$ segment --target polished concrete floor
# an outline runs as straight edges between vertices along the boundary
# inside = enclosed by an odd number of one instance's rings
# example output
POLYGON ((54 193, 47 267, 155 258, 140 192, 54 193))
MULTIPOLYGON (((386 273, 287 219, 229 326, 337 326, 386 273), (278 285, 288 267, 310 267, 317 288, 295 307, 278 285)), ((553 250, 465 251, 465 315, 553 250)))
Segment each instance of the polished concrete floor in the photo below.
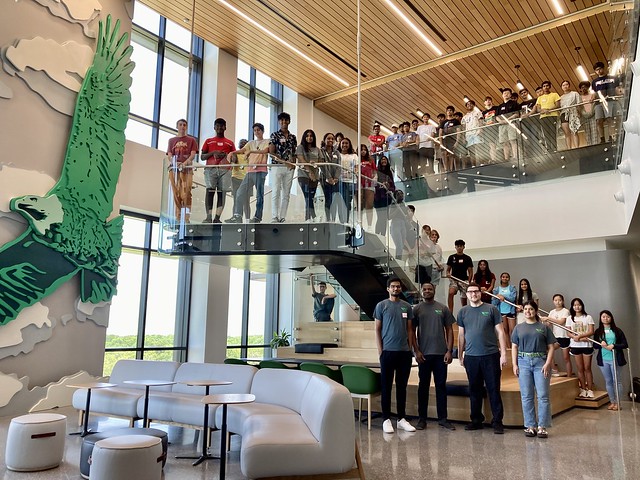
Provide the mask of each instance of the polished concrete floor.
MULTIPOLYGON (((372 430, 368 431, 365 423, 356 422, 358 441, 367 479, 372 480, 436 478, 509 480, 530 479, 640 479, 640 412, 633 412, 629 402, 623 402, 623 411, 614 413, 603 407, 598 410, 575 409, 555 417, 548 439, 526 438, 521 429, 507 429, 504 435, 494 435, 492 428, 470 432, 463 431, 463 424, 456 424, 457 431, 444 430, 431 421, 426 430, 410 433, 382 434, 381 419, 373 419, 372 430)), ((219 462, 215 459, 193 468, 189 460, 175 460, 175 455, 192 453, 196 437, 193 430, 176 427, 157 426, 169 432, 169 459, 164 471, 164 479, 178 480, 218 479, 219 462)), ((8 471, 4 464, 6 433, 11 418, 0 418, 0 480, 30 479, 73 480, 80 479, 78 465, 81 440, 78 436, 67 436, 64 461, 59 468, 39 473, 20 473, 8 471)), ((232 450, 229 455, 227 476, 229 480, 243 480, 239 465, 239 436, 232 439, 232 450)), ((92 416, 90 426, 101 430, 128 425, 126 421, 92 416)), ((68 406, 55 411, 68 416, 68 432, 76 431, 77 413, 68 406)), ((219 435, 214 434, 213 450, 219 449, 219 435)))

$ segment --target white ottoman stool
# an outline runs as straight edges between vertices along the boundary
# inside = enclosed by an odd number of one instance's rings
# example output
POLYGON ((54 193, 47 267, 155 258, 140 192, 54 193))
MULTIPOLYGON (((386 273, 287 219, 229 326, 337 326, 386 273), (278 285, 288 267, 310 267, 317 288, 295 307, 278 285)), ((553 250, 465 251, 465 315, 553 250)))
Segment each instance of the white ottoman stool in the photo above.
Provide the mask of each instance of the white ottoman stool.
POLYGON ((40 414, 29 414, 17 417, 12 419, 9 427, 6 446, 5 461, 8 469, 14 471, 36 471, 45 470, 57 467, 62 462, 64 451, 64 444, 66 433, 66 416, 58 414, 44 413, 40 414))
POLYGON ((108 438, 95 443, 91 459, 90 480, 160 480, 162 473, 162 462, 164 457, 160 438, 144 435, 125 435, 108 438))

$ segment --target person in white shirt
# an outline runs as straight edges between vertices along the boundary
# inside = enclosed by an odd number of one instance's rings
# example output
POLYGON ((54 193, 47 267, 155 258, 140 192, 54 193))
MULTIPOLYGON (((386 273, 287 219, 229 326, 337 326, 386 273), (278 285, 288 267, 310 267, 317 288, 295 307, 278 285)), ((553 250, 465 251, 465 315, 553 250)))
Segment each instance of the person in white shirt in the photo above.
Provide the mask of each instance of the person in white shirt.
POLYGON ((477 150, 482 142, 479 129, 482 125, 483 117, 482 111, 478 108, 473 100, 469 100, 465 105, 468 112, 462 118, 461 122, 465 131, 466 145, 472 168, 477 166, 477 150))
MULTIPOLYGON (((573 373, 569 350, 570 340, 566 330, 555 325, 560 325, 565 326, 570 313, 568 309, 564 307, 564 296, 558 293, 553 296, 553 303, 555 308, 549 312, 548 316, 543 318, 544 321, 552 326, 554 335, 556 338, 561 349, 566 368, 567 375, 571 377, 573 373)), ((554 361, 554 371, 552 371, 553 376, 558 374, 558 365, 554 361)))
POLYGON ((419 137, 419 168, 425 169, 420 173, 425 174, 434 173, 435 148, 434 139, 437 135, 438 127, 436 123, 432 122, 429 114, 425 113, 422 118, 423 123, 417 127, 417 133, 419 137))

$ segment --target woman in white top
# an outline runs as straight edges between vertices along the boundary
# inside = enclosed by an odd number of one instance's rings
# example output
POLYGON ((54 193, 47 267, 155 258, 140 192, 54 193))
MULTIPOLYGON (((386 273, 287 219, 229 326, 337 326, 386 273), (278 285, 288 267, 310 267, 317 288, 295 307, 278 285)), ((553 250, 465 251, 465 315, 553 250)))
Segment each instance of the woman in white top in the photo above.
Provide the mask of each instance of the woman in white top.
POLYGON ((571 301, 570 310, 570 315, 567 319, 566 326, 571 328, 574 333, 569 333, 570 341, 570 354, 574 357, 580 386, 579 397, 594 398, 593 387, 593 378, 591 369, 592 357, 594 349, 592 343, 586 339, 592 336, 594 332, 594 321, 591 316, 586 313, 583 301, 579 298, 575 298, 571 301))
POLYGON ((539 306, 539 298, 537 294, 533 292, 529 281, 525 278, 522 278, 519 283, 518 293, 516 299, 517 311, 516 320, 516 324, 524 323, 525 319, 523 311, 523 306, 525 302, 529 301, 533 301, 539 306))
POLYGON ((343 138, 340 142, 339 146, 340 150, 340 172, 339 191, 341 198, 338 207, 338 213, 339 221, 344 224, 349 222, 349 217, 352 207, 352 202, 355 190, 355 186, 357 178, 355 170, 359 161, 358 155, 354 150, 351 142, 349 138, 343 138))
MULTIPOLYGON (((554 309, 550 311, 547 317, 543 318, 544 321, 550 324, 553 328, 553 332, 562 350, 562 353, 566 368, 567 375, 572 377, 572 366, 569 351, 570 340, 567 331, 555 325, 565 325, 570 314, 569 310, 564 305, 564 298, 562 294, 556 293, 553 298, 554 309)), ((558 374, 558 365, 554 361, 554 370, 552 374, 558 374)))
POLYGON ((434 251, 433 258, 434 264, 432 270, 432 277, 431 282, 435 289, 439 283, 441 278, 441 274, 444 269, 444 264, 442 248, 438 245, 438 241, 440 237, 439 232, 432 228, 430 238, 434 245, 434 251))
POLYGON ((560 105, 562 108, 560 117, 562 129, 564 133, 567 150, 568 149, 578 148, 578 140, 577 133, 580 126, 580 119, 577 105, 582 102, 580 95, 576 92, 571 90, 571 86, 570 81, 566 80, 561 83, 563 94, 560 98, 560 105))

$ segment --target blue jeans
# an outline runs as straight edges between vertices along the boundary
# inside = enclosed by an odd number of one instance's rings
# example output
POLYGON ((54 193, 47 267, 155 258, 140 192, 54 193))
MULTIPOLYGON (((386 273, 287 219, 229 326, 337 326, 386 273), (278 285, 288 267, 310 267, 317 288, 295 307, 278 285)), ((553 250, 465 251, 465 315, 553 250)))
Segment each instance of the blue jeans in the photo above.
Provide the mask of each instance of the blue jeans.
POLYGON ((535 357, 525 356, 523 357, 518 357, 518 364, 519 372, 518 379, 520 387, 524 420, 524 427, 551 427, 551 414, 549 394, 550 384, 550 376, 545 379, 542 369, 546 361, 546 357, 535 357), (538 419, 536 423, 535 396, 537 396, 538 406, 538 419))
POLYGON ((248 199, 253 187, 256 186, 256 208, 255 217, 260 220, 262 219, 264 200, 264 189, 267 172, 248 172, 237 191, 236 196, 236 201, 234 205, 234 215, 242 215, 242 210, 244 202, 248 199))
POLYGON ((619 376, 620 372, 618 368, 614 366, 614 361, 607 361, 603 361, 603 366, 599 366, 600 369, 605 379, 606 387, 607 392, 611 403, 618 403, 618 398, 621 398, 622 386, 621 382, 619 380, 619 376), (617 393, 615 387, 615 383, 614 368, 616 368, 616 372, 618 380, 617 388, 618 387, 617 393))

